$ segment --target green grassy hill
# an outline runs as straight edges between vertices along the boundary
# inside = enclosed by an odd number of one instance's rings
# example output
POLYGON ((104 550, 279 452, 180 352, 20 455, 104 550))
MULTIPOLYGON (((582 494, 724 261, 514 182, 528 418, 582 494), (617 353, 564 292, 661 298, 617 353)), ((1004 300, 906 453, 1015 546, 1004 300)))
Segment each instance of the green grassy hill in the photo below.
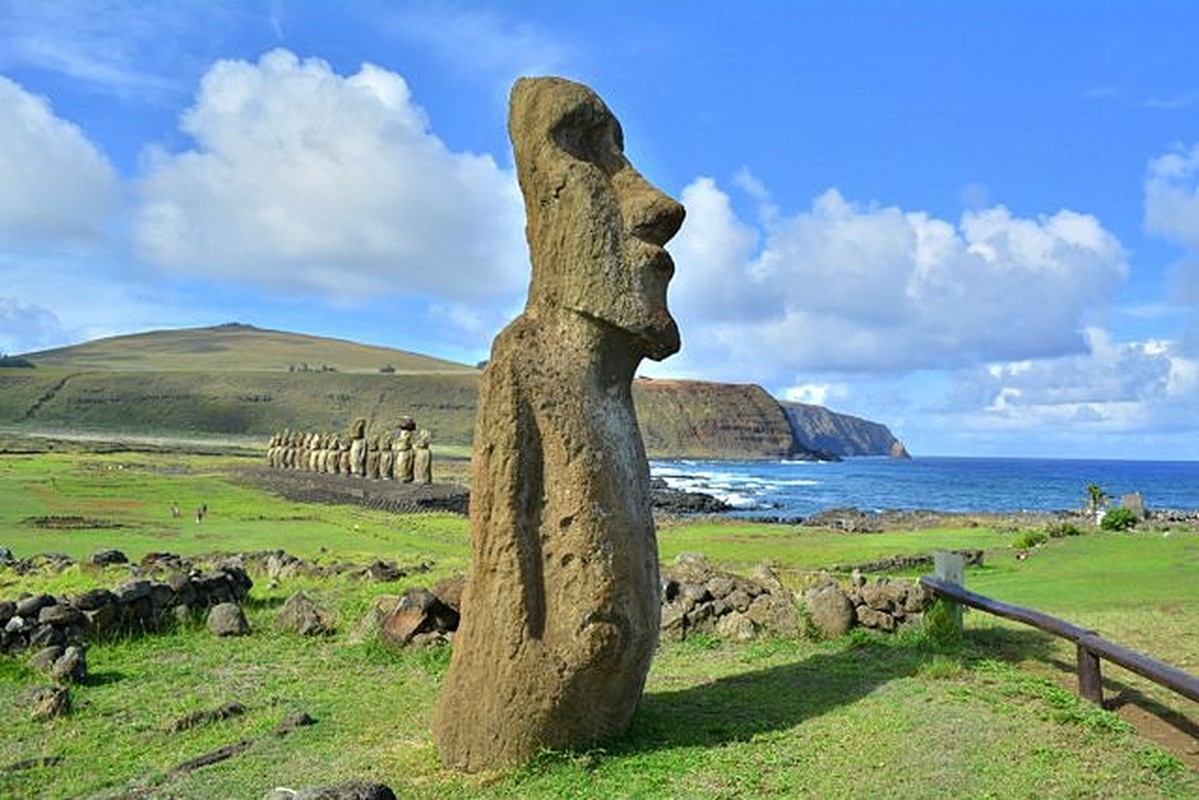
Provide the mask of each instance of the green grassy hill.
MULTIPOLYGON (((0 426, 19 432, 102 433, 149 436, 266 438, 279 429, 342 433, 360 416, 374 429, 394 425, 400 416, 412 416, 440 445, 469 446, 473 434, 479 369, 400 350, 234 324, 205 328, 148 332, 22 355, 36 367, 0 369, 0 426)), ((803 426, 760 386, 693 381, 637 380, 634 385, 634 398, 648 453, 654 457, 773 458, 801 456, 816 448, 805 441, 803 426)), ((846 416, 849 434, 862 425, 882 426, 846 416)), ((823 442, 819 449, 865 455, 860 449, 835 450, 823 442)))
POLYGON ((389 367, 397 374, 477 374, 473 367, 397 349, 366 345, 344 340, 262 329, 247 325, 231 323, 225 325, 190 329, 164 330, 104 338, 77 345, 24 354, 26 358, 42 368, 55 368, 79 371, 99 370, 134 371, 264 372, 329 371, 379 374, 381 369, 389 367))

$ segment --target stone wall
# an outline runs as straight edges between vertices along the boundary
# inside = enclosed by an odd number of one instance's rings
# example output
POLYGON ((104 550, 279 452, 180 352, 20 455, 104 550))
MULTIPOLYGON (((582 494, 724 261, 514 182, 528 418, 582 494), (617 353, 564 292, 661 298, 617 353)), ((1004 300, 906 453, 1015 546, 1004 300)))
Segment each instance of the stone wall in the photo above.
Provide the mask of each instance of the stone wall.
POLYGON ((98 588, 89 590, 68 599, 45 594, 24 596, 16 600, 0 601, 0 653, 13 654, 56 645, 60 646, 124 634, 156 631, 173 621, 198 617, 212 607, 221 603, 238 603, 246 598, 253 583, 242 566, 230 563, 205 571, 172 574, 163 581, 131 579, 111 590, 98 588))
POLYGON ((924 612, 932 602, 932 595, 917 581, 909 581, 882 577, 870 579, 855 571, 847 588, 830 576, 823 578, 803 592, 803 605, 809 621, 817 634, 825 638, 838 638, 856 626, 888 632, 892 632, 905 625, 919 622, 924 612))

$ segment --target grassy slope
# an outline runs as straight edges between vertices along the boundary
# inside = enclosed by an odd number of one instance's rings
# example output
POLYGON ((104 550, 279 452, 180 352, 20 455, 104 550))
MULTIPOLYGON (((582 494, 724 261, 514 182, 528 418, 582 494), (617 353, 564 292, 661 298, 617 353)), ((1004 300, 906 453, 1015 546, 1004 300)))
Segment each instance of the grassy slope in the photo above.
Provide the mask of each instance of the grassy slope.
POLYGON ((153 371, 76 373, 39 369, 39 387, 0 392, 0 417, 38 426, 42 430, 92 430, 139 434, 182 434, 256 435, 263 440, 280 428, 308 431, 347 432, 354 417, 366 417, 372 427, 393 424, 401 415, 409 415, 434 432, 436 442, 461 445, 471 441, 478 378, 474 373, 413 375, 401 374, 286 373, 153 371), (41 398, 31 416, 30 397, 41 398))
MULTIPOLYGON (((254 635, 234 641, 216 641, 200 628, 94 646, 88 652, 93 681, 72 691, 76 708, 71 717, 40 725, 26 719, 16 695, 42 680, 12 658, 0 661, 0 766, 46 754, 64 757, 59 767, 0 772, 0 796, 115 797, 141 786, 155 797, 259 797, 268 789, 373 775, 407 797, 863 797, 1050 796, 1189 797, 1199 791, 1199 777, 1139 737, 1113 715, 1087 708, 1045 676, 1008 665, 1010 660, 1040 662, 1052 655, 1052 642, 1026 629, 1007 629, 970 616, 973 633, 964 649, 939 651, 915 638, 852 637, 836 642, 772 641, 736 646, 700 639, 662 645, 632 730, 618 741, 586 754, 550 754, 517 771, 481 779, 442 772, 428 732, 445 653, 392 654, 348 636, 372 597, 461 569, 468 557, 465 520, 444 515, 396 517, 349 507, 300 507, 228 482, 222 475, 228 458, 100 456, 0 457, 0 541, 22 554, 57 549, 79 556, 116 545, 135 557, 149 550, 188 552, 276 547, 327 560, 374 557, 435 561, 435 572, 399 584, 373 585, 342 579, 289 582, 273 590, 259 577, 249 609, 254 635), (339 633, 312 641, 273 632, 272 621, 279 602, 301 588, 338 614, 339 633), (245 716, 171 735, 163 729, 174 718, 232 700, 248 707, 245 716), (171 766, 244 738, 255 742, 247 752, 186 776, 166 777, 171 766), (124 525, 119 528, 47 532, 27 520, 53 514, 86 516, 124 525), (209 502, 213 514, 201 525, 168 517, 169 504, 209 502), (297 709, 319 721, 282 739, 268 733, 281 718, 297 709)), ((857 536, 752 525, 686 525, 661 533, 665 557, 678 549, 699 550, 718 562, 742 562, 741 543, 789 569, 810 569, 936 546, 995 546, 987 568, 969 575, 971 588, 1069 616, 1109 609, 1115 620, 1144 613, 1136 589, 1111 570, 1135 569, 1163 577, 1155 592, 1174 599, 1171 618, 1184 628, 1199 630, 1194 535, 1097 535, 1055 541, 1026 562, 1004 557, 1007 535, 979 529, 857 536)), ((101 573, 76 568, 56 577, 20 577, 0 569, 0 598, 24 589, 65 593, 98 582, 116 583, 125 571, 111 568, 101 573)), ((1163 648, 1176 631, 1163 626, 1155 593, 1144 634, 1163 648)))
POLYGON ((380 368, 390 364, 398 373, 477 373, 472 367, 393 348, 365 345, 345 340, 253 328, 249 326, 232 324, 201 328, 157 331, 105 338, 73 346, 24 354, 40 368, 54 368, 75 371, 198 371, 285 372, 305 364, 314 371, 325 365, 345 373, 379 373, 380 368))
MULTIPOLYGON (((408 414, 434 433, 435 443, 468 446, 473 433, 479 370, 403 351, 332 339, 230 325, 113 337, 66 348, 27 354, 37 369, 0 369, 0 423, 18 431, 59 432, 99 431, 117 434, 194 436, 208 434, 265 438, 279 429, 344 432, 356 417, 366 417, 372 425, 394 424, 395 418, 408 414), (396 368, 394 375, 378 372, 386 363, 396 368), (301 363, 316 371, 288 371, 301 363), (318 371, 326 365, 337 371, 318 371)), ((780 458, 792 453, 792 432, 780 405, 758 386, 686 381, 637 381, 633 392, 647 449, 653 456, 780 458)))

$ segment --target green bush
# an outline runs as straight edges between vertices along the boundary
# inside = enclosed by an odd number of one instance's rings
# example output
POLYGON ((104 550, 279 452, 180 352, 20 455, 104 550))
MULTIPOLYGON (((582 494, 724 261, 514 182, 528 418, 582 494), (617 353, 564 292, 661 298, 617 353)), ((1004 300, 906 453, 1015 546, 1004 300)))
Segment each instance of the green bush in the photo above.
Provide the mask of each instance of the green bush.
POLYGON ((922 621, 922 632, 932 645, 942 647, 956 644, 962 640, 962 633, 960 611, 954 611, 954 604, 943 598, 938 597, 932 605, 925 611, 922 621))
POLYGON ((1045 532, 1037 530, 1029 530, 1021 533, 1013 542, 1012 546, 1017 549, 1026 550, 1046 543, 1050 539, 1049 535, 1045 532))
POLYGON ((1134 528, 1138 523, 1138 517, 1136 513, 1130 509, 1126 508, 1117 508, 1107 511, 1100 522, 1102 530, 1115 531, 1125 531, 1134 528))
POLYGON ((1045 533, 1051 538, 1062 538, 1082 535, 1082 530, 1074 524, 1066 522, 1060 522, 1049 525, 1045 528, 1045 533))

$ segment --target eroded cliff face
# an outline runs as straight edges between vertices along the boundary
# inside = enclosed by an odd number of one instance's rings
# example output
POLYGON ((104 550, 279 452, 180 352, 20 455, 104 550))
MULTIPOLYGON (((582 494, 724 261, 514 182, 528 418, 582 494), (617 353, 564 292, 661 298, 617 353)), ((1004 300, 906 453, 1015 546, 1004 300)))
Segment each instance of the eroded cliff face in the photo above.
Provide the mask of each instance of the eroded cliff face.
POLYGON ((734 459, 759 459, 800 457, 811 455, 806 448, 798 447, 786 414, 778 401, 757 385, 716 383, 697 381, 639 379, 634 382, 633 393, 643 437, 648 452, 655 457, 704 457, 734 459))
POLYGON ((788 419, 798 445, 804 448, 828 453, 840 457, 887 455, 894 458, 910 458, 906 448, 890 431, 886 425, 831 411, 825 407, 789 401, 780 401, 779 405, 788 419))
POLYGON ((705 457, 725 459, 816 459, 867 456, 909 457, 904 445, 883 424, 841 414, 820 406, 777 400, 758 385, 696 381, 638 379, 632 388, 645 446, 652 457, 705 457))

